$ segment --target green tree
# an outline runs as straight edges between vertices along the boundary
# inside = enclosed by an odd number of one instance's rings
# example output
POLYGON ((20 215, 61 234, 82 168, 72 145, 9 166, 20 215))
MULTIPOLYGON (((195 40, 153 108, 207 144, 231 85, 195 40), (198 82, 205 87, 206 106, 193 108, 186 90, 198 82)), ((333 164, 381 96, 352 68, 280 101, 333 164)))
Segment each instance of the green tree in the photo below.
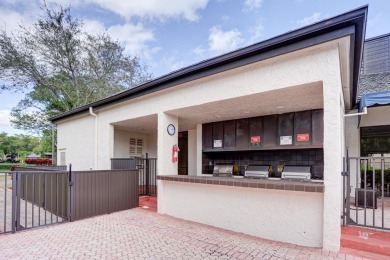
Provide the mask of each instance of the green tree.
POLYGON ((21 25, 19 32, 9 35, 5 29, 0 31, 0 90, 18 91, 29 90, 25 98, 11 111, 12 123, 18 129, 41 132, 49 129, 48 118, 92 102, 120 91, 131 88, 151 78, 145 66, 140 62, 139 58, 127 55, 119 42, 112 39, 104 32, 93 36, 83 30, 83 22, 71 15, 71 9, 58 6, 54 9, 49 9, 45 3, 41 8, 43 14, 31 28, 21 25))
POLYGON ((52 151, 48 147, 44 145, 44 140, 39 137, 21 134, 9 136, 7 133, 3 132, 0 135, 0 157, 11 153, 16 154, 20 157, 24 157, 33 152, 39 155, 44 155, 45 152, 49 152, 52 151))

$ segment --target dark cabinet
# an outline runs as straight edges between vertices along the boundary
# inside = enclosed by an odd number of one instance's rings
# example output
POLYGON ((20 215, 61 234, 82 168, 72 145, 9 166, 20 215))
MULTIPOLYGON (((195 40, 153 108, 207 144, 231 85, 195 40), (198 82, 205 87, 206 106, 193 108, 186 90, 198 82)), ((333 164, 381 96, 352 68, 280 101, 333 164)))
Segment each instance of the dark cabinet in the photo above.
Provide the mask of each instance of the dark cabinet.
POLYGON ((203 149, 211 149, 213 144, 212 141, 213 138, 212 133, 212 125, 211 123, 207 123, 202 125, 202 145, 203 149))
POLYGON ((278 134, 278 115, 271 115, 269 116, 265 116, 263 120, 264 124, 263 129, 263 139, 261 140, 262 146, 263 147, 276 147, 278 144, 278 138, 277 140, 278 134))
POLYGON ((244 149, 249 147, 249 119, 239 119, 237 120, 236 121, 236 148, 240 149, 244 149))
POLYGON ((202 125, 203 135, 203 149, 209 151, 229 151, 240 150, 263 149, 288 149, 311 148, 320 148, 323 144, 324 129, 323 122, 323 109, 304 111, 299 112, 240 119, 204 124, 202 125))
POLYGON ((287 114, 283 114, 279 115, 278 125, 279 141, 279 145, 283 145, 283 146, 287 145, 291 145, 293 144, 292 139, 294 135, 294 113, 285 113, 287 114))
POLYGON ((297 112, 295 113, 294 124, 294 143, 296 146, 309 145, 311 144, 312 134, 312 115, 311 111, 303 111, 301 112, 297 112))
POLYGON ((250 118, 249 121, 249 143, 250 147, 260 147, 263 137, 263 117, 257 117, 253 118, 250 118))
POLYGON ((231 121, 227 121, 223 122, 223 133, 224 131, 223 138, 223 145, 225 149, 231 148, 235 148, 236 144, 236 121, 234 120, 229 120, 231 121))
POLYGON ((213 148, 223 148, 223 122, 214 122, 213 124, 212 122, 213 140, 213 148))
POLYGON ((317 110, 313 110, 312 113, 312 144, 315 145, 321 145, 323 144, 324 132, 324 125, 323 116, 324 118, 323 110, 321 109, 317 110))

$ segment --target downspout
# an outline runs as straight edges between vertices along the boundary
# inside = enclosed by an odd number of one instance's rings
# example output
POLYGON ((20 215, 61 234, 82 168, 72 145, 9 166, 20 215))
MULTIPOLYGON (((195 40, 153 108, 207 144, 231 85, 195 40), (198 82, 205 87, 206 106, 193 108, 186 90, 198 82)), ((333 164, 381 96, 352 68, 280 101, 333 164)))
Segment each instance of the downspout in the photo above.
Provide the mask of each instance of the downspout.
POLYGON ((345 113, 344 117, 356 116, 365 115, 367 114, 367 107, 364 107, 363 110, 363 112, 356 113, 346 114, 345 113))
POLYGON ((57 165, 57 153, 55 143, 55 126, 53 123, 51 126, 51 131, 52 147, 52 165, 57 165))
POLYGON ((99 169, 98 168, 98 116, 93 111, 93 107, 89 107, 89 111, 90 115, 95 117, 95 170, 99 169))

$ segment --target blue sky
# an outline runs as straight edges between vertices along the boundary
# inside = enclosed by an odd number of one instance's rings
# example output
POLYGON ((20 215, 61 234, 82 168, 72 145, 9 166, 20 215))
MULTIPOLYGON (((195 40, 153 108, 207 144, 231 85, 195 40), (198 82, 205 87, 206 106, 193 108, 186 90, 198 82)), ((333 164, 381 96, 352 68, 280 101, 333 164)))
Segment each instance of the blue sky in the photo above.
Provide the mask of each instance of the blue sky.
MULTIPOLYGON (((127 53, 139 56, 149 67, 150 72, 156 77, 214 56, 267 39, 286 32, 364 5, 369 4, 369 11, 366 38, 372 37, 390 32, 390 1, 386 0, 365 1, 355 0, 326 0, 321 1, 311 0, 190 0, 147 0, 137 1, 133 0, 123 1, 101 0, 46 0, 49 6, 56 3, 65 6, 72 5, 72 15, 84 21, 85 29, 92 33, 106 30, 114 39, 118 39, 125 47, 127 53)), ((25 25, 33 24, 39 14, 39 8, 41 1, 33 0, 1 0, 0 5, 0 27, 5 28, 10 32, 15 30, 22 20, 25 25)), ((11 126, 9 122, 9 110, 17 104, 24 95, 20 93, 0 93, 0 132, 5 131, 11 134, 22 133, 11 126)))

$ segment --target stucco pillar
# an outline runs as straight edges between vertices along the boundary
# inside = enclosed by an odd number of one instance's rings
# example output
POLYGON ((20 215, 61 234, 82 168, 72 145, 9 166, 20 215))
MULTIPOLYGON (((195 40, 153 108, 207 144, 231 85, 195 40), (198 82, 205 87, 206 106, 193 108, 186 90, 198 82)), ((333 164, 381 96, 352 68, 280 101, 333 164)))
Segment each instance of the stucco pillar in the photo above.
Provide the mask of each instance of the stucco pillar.
POLYGON ((197 167, 197 174, 198 176, 202 175, 202 167, 203 169, 202 160, 202 124, 197 124, 197 134, 196 145, 197 167))
POLYGON ((161 112, 162 113, 158 113, 158 117, 157 142, 158 143, 157 150, 158 159, 157 166, 159 175, 178 175, 178 162, 172 162, 172 148, 174 145, 178 145, 178 117, 174 116, 161 112), (167 131, 168 124, 172 124, 175 126, 176 130, 174 135, 169 135, 167 131))
POLYGON ((324 197, 324 208, 323 231, 323 248, 327 250, 337 251, 340 247, 341 225, 341 214, 340 210, 341 206, 341 198, 342 194, 341 187, 342 155, 342 138, 344 137, 342 131, 342 112, 340 108, 341 86, 340 78, 335 75, 330 80, 323 83, 324 99, 324 183, 325 188, 324 197))
POLYGON ((115 139, 114 132, 114 125, 110 124, 108 126, 108 155, 107 162, 109 166, 110 167, 106 169, 111 169, 111 158, 114 158, 114 137, 115 139))
MULTIPOLYGON (((172 162, 172 147, 178 144, 178 117, 170 115, 163 112, 159 112, 158 115, 157 140, 157 169, 158 175, 178 175, 178 162, 172 162), (173 124, 175 126, 176 130, 174 135, 168 135, 167 128, 169 124, 173 124)), ((157 212, 162 214, 166 213, 165 205, 163 200, 164 194, 164 185, 162 180, 158 180, 158 191, 157 212)))
MULTIPOLYGON (((355 116, 351 117, 346 117, 346 141, 346 147, 348 148, 349 156, 352 157, 356 157, 360 156, 360 133, 358 127, 357 129, 358 121, 358 116, 355 116)), ((350 166, 350 177, 351 191, 350 195, 355 198, 355 189, 358 185, 356 182, 356 175, 357 171, 360 167, 359 163, 357 167, 356 165, 356 161, 352 159, 350 166)), ((352 111, 355 113, 358 111, 352 111)))

